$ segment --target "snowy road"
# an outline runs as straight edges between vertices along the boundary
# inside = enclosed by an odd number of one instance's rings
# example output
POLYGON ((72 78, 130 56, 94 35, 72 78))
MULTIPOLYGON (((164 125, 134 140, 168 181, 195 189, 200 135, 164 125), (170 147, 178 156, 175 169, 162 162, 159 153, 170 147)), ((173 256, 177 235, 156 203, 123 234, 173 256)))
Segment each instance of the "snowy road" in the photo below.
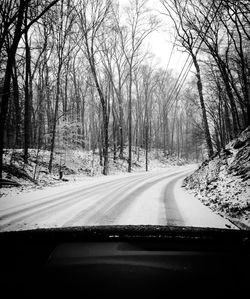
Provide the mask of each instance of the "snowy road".
POLYGON ((88 225, 126 225, 133 224, 197 226, 202 227, 235 228, 229 221, 215 214, 189 193, 181 187, 183 178, 194 170, 194 166, 175 167, 144 173, 125 174, 117 176, 111 176, 103 178, 89 178, 82 182, 67 183, 64 185, 53 187, 49 187, 43 190, 19 194, 15 196, 11 195, 0 199, 0 231, 27 229, 50 227, 62 227, 88 225))

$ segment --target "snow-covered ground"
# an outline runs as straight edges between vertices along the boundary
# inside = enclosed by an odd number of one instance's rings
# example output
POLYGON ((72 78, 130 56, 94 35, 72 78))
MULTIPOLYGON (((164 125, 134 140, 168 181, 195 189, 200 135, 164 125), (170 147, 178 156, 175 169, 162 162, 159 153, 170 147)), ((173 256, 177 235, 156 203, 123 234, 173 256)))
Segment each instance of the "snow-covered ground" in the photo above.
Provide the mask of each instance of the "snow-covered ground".
MULTIPOLYGON (((14 196, 21 193, 46 188, 49 186, 60 186, 66 183, 65 180, 70 183, 80 181, 87 181, 93 177, 102 177, 102 166, 100 166, 100 158, 98 154, 91 151, 81 150, 69 150, 65 152, 56 151, 54 155, 53 166, 51 175, 48 171, 50 152, 46 150, 40 150, 30 149, 28 164, 23 163, 22 150, 18 149, 9 149, 4 151, 4 167, 3 178, 11 180, 20 184, 20 187, 5 187, 0 190, 0 198, 9 195, 14 196), (59 170, 61 169, 63 173, 63 178, 65 181, 59 180, 59 170)), ((149 154, 149 170, 160 169, 166 167, 170 168, 173 166, 184 164, 184 161, 175 157, 165 157, 162 152, 152 150, 149 154)), ((127 173, 128 166, 126 157, 128 156, 127 148, 124 149, 124 159, 117 158, 115 162, 113 159, 114 152, 110 152, 109 167, 109 175, 113 176, 127 173)), ((132 164, 132 172, 145 172, 145 150, 139 149, 134 149, 132 164)))
POLYGON ((220 216, 204 205, 193 196, 191 192, 186 191, 182 186, 183 179, 190 170, 188 172, 184 171, 183 173, 175 175, 158 182, 148 189, 142 192, 140 195, 119 220, 117 224, 125 225, 134 224, 168 225, 181 226, 202 227, 225 228, 236 228, 232 223, 220 216))
POLYGON ((10 193, 0 199, 0 226, 2 231, 30 229, 49 227, 63 227, 90 225, 112 225, 139 224, 172 225, 225 228, 236 228, 230 221, 215 214, 185 190, 181 186, 184 177, 195 170, 195 165, 188 166, 174 166, 163 169, 159 168, 147 173, 144 172, 103 177, 88 178, 73 182, 68 182, 63 185, 46 187, 42 190, 27 190, 14 196, 10 193))
POLYGON ((185 180, 186 185, 200 201, 217 213, 231 219, 235 223, 243 228, 248 229, 250 228, 250 126, 240 136, 229 143, 224 150, 212 159, 203 163, 198 170, 185 180))

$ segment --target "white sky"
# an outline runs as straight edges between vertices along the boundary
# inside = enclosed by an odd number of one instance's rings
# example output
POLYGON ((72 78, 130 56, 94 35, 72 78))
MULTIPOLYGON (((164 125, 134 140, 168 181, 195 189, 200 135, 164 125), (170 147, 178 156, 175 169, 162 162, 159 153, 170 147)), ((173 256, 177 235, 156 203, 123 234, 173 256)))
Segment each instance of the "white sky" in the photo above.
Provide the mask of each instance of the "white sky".
MULTIPOLYGON (((173 32, 173 25, 170 19, 169 20, 166 16, 160 15, 160 12, 165 12, 164 8, 160 2, 160 0, 148 0, 148 7, 151 8, 154 13, 158 13, 159 12, 159 16, 162 20, 163 26, 159 29, 151 34, 148 39, 148 47, 153 54, 155 55, 154 62, 155 63, 165 69, 167 67, 173 46, 173 39, 174 41, 173 32)), ((180 73, 185 63, 187 58, 187 54, 182 52, 175 47, 173 52, 171 58, 168 68, 173 70, 177 75, 180 73)), ((123 6, 127 6, 130 0, 119 0, 119 3, 123 6)))

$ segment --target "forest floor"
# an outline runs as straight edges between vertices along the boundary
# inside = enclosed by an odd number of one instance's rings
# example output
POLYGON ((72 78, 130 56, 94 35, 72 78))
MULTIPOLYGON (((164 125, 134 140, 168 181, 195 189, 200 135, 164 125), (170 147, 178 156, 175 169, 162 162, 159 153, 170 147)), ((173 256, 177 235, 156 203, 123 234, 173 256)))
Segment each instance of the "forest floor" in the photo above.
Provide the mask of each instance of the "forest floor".
MULTIPOLYGON (((36 189, 42 189, 48 186, 56 186, 70 182, 85 181, 97 176, 102 177, 102 171, 103 167, 100 164, 100 159, 98 153, 94 153, 89 151, 79 150, 68 150, 67 152, 57 151, 54 155, 53 166, 51 175, 48 170, 50 152, 46 150, 29 149, 29 154, 28 163, 25 165, 23 158, 23 151, 20 149, 7 149, 4 151, 3 170, 3 179, 12 181, 16 185, 6 185, 0 189, 0 198, 11 194, 15 195, 27 191, 32 191, 36 189), (60 171, 62 171, 62 177, 60 180, 60 171)), ((165 157, 161 151, 152 150, 149 154, 149 170, 186 164, 185 161, 173 156, 165 157)), ((124 159, 117 158, 114 162, 113 157, 114 153, 110 151, 109 170, 109 175, 126 174, 128 165, 127 161, 128 153, 126 147, 124 150, 124 159)), ((145 150, 139 149, 134 149, 133 153, 132 172, 140 172, 145 171, 145 150)))
POLYGON ((249 127, 236 138, 229 143, 223 150, 210 160, 204 161, 200 167, 190 176, 185 179, 184 185, 188 189, 192 190, 197 198, 211 209, 225 217, 231 219, 231 221, 242 228, 250 228, 250 127, 249 127))

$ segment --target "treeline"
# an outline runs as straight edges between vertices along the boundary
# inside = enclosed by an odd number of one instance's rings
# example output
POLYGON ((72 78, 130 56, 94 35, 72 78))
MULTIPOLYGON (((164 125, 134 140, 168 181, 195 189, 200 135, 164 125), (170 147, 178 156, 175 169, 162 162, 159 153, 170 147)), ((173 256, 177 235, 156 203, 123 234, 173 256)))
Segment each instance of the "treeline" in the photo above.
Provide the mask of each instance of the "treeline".
POLYGON ((3 148, 23 148, 24 162, 28 163, 28 148, 45 149, 50 150, 49 172, 53 167, 53 157, 56 150, 63 151, 70 149, 84 149, 99 153, 104 175, 108 173, 109 159, 125 158, 124 151, 128 146, 128 171, 131 171, 133 153, 138 148, 144 148, 147 154, 152 148, 163 151, 165 155, 175 155, 188 159, 199 159, 204 152, 204 146, 210 155, 221 148, 242 129, 249 124, 249 22, 249 5, 247 1, 232 1, 230 6, 227 1, 195 1, 187 0, 183 7, 183 1, 162 1, 162 10, 171 16, 177 31, 176 43, 185 48, 192 58, 197 76, 185 85, 169 71, 153 65, 150 54, 145 49, 144 45, 152 32, 161 26, 158 16, 147 8, 147 1, 143 0, 130 1, 130 5, 124 8, 118 5, 118 1, 104 0, 65 0, 49 1, 21 0, 17 1, 3 0, 0 5, 0 86, 1 108, 0 132, 1 171, 3 148))
MULTIPOLYGON (((6 34, 1 53, 1 71, 3 86, 5 82, 10 50, 18 24, 17 14, 22 12, 21 29, 22 33, 11 66, 9 82, 9 90, 5 95, 2 91, 2 102, 8 98, 3 140, 4 148, 24 148, 24 160, 28 162, 28 148, 40 148, 50 150, 49 172, 52 170, 54 149, 65 150, 72 148, 82 148, 100 153, 100 162, 104 167, 103 173, 108 174, 108 159, 124 158, 124 147, 129 146, 128 168, 131 172, 132 150, 141 147, 148 151, 152 148, 157 148, 167 155, 176 152, 180 157, 193 158, 199 156, 199 148, 194 150, 190 136, 195 128, 193 120, 190 116, 191 105, 184 98, 178 102, 170 93, 175 81, 170 72, 150 65, 150 61, 143 47, 143 43, 150 34, 159 25, 157 19, 146 7, 146 1, 133 1, 123 12, 116 2, 107 0, 91 1, 61 1, 57 2, 31 26, 26 27, 44 8, 35 1, 4 1, 2 5, 3 19, 7 23, 13 21, 6 34), (109 156, 112 148, 112 157, 109 156)), ((2 105, 1 113, 3 117, 4 110, 2 105)), ((2 37, 5 32, 2 27, 2 37)))
POLYGON ((245 128, 250 125, 250 15, 250 2, 247 0, 208 0, 204 1, 194 0, 161 0, 167 15, 172 19, 176 32, 176 43, 190 55, 190 67, 192 64, 197 78, 197 88, 199 95, 199 103, 202 112, 203 130, 205 135, 209 156, 212 156, 215 150, 217 151, 224 147, 231 139, 235 137, 245 128))

